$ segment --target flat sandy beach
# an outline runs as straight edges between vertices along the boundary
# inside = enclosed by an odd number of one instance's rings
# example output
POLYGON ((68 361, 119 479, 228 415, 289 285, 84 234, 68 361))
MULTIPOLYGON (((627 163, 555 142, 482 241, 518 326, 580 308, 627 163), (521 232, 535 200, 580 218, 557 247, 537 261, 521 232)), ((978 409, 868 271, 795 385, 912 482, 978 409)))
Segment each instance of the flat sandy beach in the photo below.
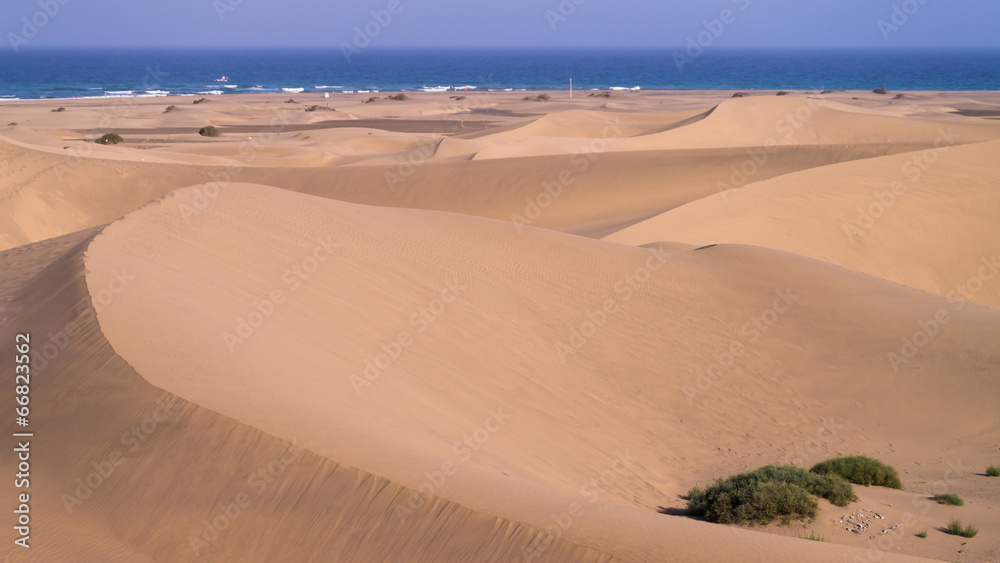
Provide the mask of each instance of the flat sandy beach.
MULTIPOLYGON (((681 561, 1000 561, 1000 479, 984 475, 1000 453, 1000 92, 869 92, 680 91, 584 92, 408 93, 256 95, 45 100, 0 103, 0 343, 32 334, 32 548, 28 557, 7 541, 0 552, 19 561, 681 561), (860 500, 843 509, 823 500, 811 522, 751 527, 717 525, 684 514, 689 489, 771 463, 805 467, 838 455, 874 456, 898 469, 904 489, 854 486, 860 500), (942 529, 954 516, 981 529, 974 539, 949 535, 942 529), (876 523, 856 534, 842 520, 853 514, 876 523), (957 493, 965 506, 938 505, 928 496, 957 493), (113 131, 125 142, 106 146, 93 141, 113 131), (220 136, 199 135, 210 124, 220 136)), ((4 476, 16 474, 15 457, 1 457, 4 476)), ((15 410, 14 394, 3 393, 3 411, 15 410)), ((5 499, 18 493, 8 479, 5 499)))

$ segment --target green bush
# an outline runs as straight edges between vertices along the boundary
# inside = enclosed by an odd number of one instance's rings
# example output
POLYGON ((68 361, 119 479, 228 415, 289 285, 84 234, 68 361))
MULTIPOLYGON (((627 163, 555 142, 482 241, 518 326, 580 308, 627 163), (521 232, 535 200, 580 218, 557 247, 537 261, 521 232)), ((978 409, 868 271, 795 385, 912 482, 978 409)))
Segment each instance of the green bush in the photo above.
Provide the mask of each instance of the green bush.
POLYGON ((397 101, 404 101, 409 98, 403 93, 400 93, 396 94, 387 96, 387 99, 397 101))
POLYGON ((940 504, 944 504, 956 506, 963 506, 964 502, 959 496, 952 494, 937 494, 932 497, 932 499, 940 504))
POLYGON ((922 538, 927 538, 928 534, 927 530, 923 530, 915 534, 917 537, 922 538))
POLYGON ((818 507, 815 496, 820 496, 839 506, 844 506, 857 499, 850 484, 838 477, 813 474, 794 466, 779 466, 769 465, 753 471, 718 480, 703 491, 698 488, 691 489, 688 496, 688 509, 690 513, 716 523, 756 524, 766 525, 778 519, 785 525, 795 519, 815 518, 818 507))
POLYGON ((963 526, 961 522, 956 519, 952 519, 946 528, 947 533, 968 538, 972 538, 978 534, 978 528, 972 525, 963 526))
POLYGON ((986 469, 986 475, 992 477, 1000 477, 1000 466, 993 465, 986 469))
POLYGON ((213 126, 209 125, 200 129, 198 133, 202 136, 209 137, 217 137, 222 134, 213 126))
POLYGON ((852 483, 867 486, 874 485, 897 489, 902 489, 902 484, 895 469, 877 460, 863 456, 847 456, 824 461, 811 468, 810 472, 818 474, 837 475, 852 483))
POLYGON ((111 145, 118 144, 124 142, 123 138, 119 134, 115 133, 107 133, 95 141, 96 143, 104 145, 111 145))

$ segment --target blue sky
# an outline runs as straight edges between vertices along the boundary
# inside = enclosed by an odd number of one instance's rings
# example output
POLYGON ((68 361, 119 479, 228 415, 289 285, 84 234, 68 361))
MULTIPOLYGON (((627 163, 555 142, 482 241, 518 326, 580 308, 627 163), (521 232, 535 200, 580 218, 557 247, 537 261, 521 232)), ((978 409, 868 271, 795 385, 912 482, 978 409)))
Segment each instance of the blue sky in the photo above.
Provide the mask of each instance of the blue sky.
POLYGON ((408 0, 369 0, 336 2, 311 0, 5 0, 0 8, 0 28, 7 42, 26 31, 23 17, 41 24, 29 46, 336 46, 355 40, 355 27, 363 28, 374 20, 372 13, 386 10, 392 1, 398 12, 383 24, 371 24, 369 29, 378 29, 378 47, 421 46, 678 47, 710 27, 718 32, 712 43, 718 47, 765 47, 770 46, 831 47, 1000 46, 1000 3, 996 0, 408 0), (713 24, 727 9, 732 11, 726 24, 713 24))

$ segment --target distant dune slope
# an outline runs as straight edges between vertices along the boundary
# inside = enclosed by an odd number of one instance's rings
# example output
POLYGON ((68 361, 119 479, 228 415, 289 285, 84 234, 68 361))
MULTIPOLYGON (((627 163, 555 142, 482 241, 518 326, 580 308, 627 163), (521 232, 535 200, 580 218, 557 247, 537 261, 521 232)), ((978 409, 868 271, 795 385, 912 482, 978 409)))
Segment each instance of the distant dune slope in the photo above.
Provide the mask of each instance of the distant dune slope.
MULTIPOLYGON (((626 135, 627 129, 620 116, 612 112, 603 116, 604 126, 601 135, 592 135, 607 140, 608 151, 658 150, 704 148, 887 143, 933 141, 949 131, 964 143, 1000 138, 1000 123, 942 113, 913 117, 826 100, 821 97, 794 95, 790 96, 758 96, 722 101, 703 119, 692 119, 681 127, 670 127, 665 131, 636 136, 626 135)), ((512 143, 489 143, 489 136, 478 137, 483 148, 475 153, 477 159, 508 158, 515 156, 571 153, 575 148, 573 128, 568 126, 568 132, 560 134, 550 128, 538 129, 539 135, 527 136, 519 130, 504 134, 512 143)), ((558 119, 554 114, 543 119, 558 119)))
POLYGON ((851 162, 793 173, 703 198, 607 236, 604 240, 634 245, 664 240, 694 244, 737 243, 764 246, 807 256, 931 292, 1000 308, 1000 165, 1000 142, 994 141, 851 162))
MULTIPOLYGON (((254 182, 356 203, 451 211, 577 232, 603 234, 718 191, 718 183, 731 181, 731 163, 747 157, 742 149, 562 155, 473 162, 426 161, 429 153, 419 150, 387 154, 384 163, 352 166, 266 166, 266 159, 252 159, 243 154, 227 160, 231 166, 186 162, 143 162, 136 156, 147 152, 95 145, 61 154, 0 141, 0 250, 111 222, 147 202, 177 188, 200 183, 254 182), (607 197, 614 197, 614 208, 607 206, 607 197)), ((777 152, 754 174, 754 180, 830 163, 894 153, 915 148, 913 146, 787 147, 777 152)), ((590 141, 577 140, 577 150, 592 151, 590 141)))
POLYGON ((492 221, 436 212, 358 206, 255 185, 232 185, 188 223, 177 212, 197 195, 196 188, 176 191, 104 229, 86 251, 87 285, 93 295, 112 283, 115 268, 126 268, 135 279, 97 318, 114 350, 152 384, 270 434, 297 442, 322 456, 480 511, 543 529, 566 521, 561 512, 583 507, 558 534, 576 544, 632 561, 731 559, 734 552, 748 560, 845 560, 857 553, 844 546, 774 536, 657 514, 654 509, 727 467, 749 467, 788 459, 832 417, 845 423, 825 451, 866 452, 901 464, 904 478, 927 478, 945 454, 988 451, 1000 427, 1000 382, 989 374, 1000 367, 1000 311, 970 304, 958 311, 946 300, 810 259, 767 249, 733 245, 666 254, 492 221), (945 310, 948 326, 909 355, 903 341, 945 310), (608 474, 601 486, 587 483, 608 474))

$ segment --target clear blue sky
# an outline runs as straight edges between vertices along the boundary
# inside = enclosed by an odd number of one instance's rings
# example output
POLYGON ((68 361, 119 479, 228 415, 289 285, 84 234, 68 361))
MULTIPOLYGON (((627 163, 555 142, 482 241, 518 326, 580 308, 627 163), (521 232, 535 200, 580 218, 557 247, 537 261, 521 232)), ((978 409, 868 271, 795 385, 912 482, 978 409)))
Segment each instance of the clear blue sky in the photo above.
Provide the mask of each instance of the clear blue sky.
MULTIPOLYGON (((703 21, 717 19, 724 8, 733 9, 733 18, 711 42, 716 47, 764 47, 769 46, 844 47, 1000 46, 1000 0, 472 0, 397 0, 401 9, 371 43, 380 47, 417 46, 508 46, 675 47, 704 30, 703 21), (896 29, 880 30, 879 20, 892 24, 893 5, 914 12, 896 29), (566 6, 576 7, 571 14, 566 6)), ((330 1, 321 0, 1 0, 0 31, 9 44, 11 33, 22 33, 23 17, 47 20, 30 42, 30 46, 336 46, 354 40, 354 26, 363 27, 372 20, 371 10, 384 10, 391 0, 330 1), (51 17, 38 15, 41 2, 59 6, 59 12, 51 17)), ((903 22, 899 12, 895 23, 903 22)))

